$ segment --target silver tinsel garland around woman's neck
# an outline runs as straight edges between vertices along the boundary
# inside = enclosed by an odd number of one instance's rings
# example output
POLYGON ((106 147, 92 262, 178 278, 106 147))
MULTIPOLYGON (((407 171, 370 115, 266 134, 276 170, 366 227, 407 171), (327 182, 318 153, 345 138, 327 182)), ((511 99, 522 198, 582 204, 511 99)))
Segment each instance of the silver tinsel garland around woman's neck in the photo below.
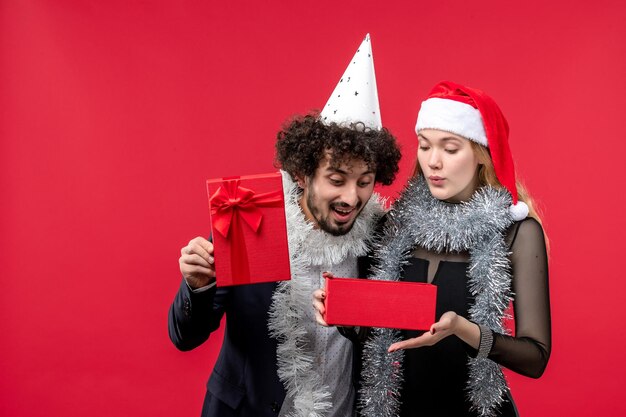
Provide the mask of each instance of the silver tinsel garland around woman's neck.
POLYGON ((268 325, 271 336, 278 340, 277 353, 278 375, 286 389, 286 401, 290 406, 285 414, 281 409, 281 415, 286 414, 291 417, 322 417, 332 408, 330 390, 323 382, 317 369, 314 364, 315 353, 307 346, 307 335, 304 321, 308 319, 305 312, 312 309, 312 293, 314 288, 309 275, 311 266, 322 266, 329 267, 340 263, 349 257, 365 256, 371 249, 375 233, 375 226, 384 213, 379 195, 374 193, 357 218, 350 232, 344 235, 336 236, 314 227, 313 223, 305 219, 299 203, 302 194, 300 189, 287 173, 283 172, 283 181, 285 197, 285 206, 292 280, 280 282, 274 292, 270 309, 268 325))
MULTIPOLYGON (((381 241, 377 245, 374 257, 378 262, 371 275, 374 279, 394 281, 399 279, 409 257, 417 246, 436 252, 452 252, 469 251, 468 286, 476 302, 470 307, 468 319, 476 323, 482 324, 499 333, 507 333, 502 322, 512 297, 511 288, 510 262, 505 237, 506 230, 513 222, 508 210, 511 203, 511 195, 505 190, 487 186, 477 190, 468 202, 457 204, 446 203, 433 197, 422 176, 411 180, 389 213, 381 241)), ((388 354, 387 349, 392 343, 400 340, 400 332, 392 329, 373 329, 372 336, 365 345, 363 356, 363 385, 361 389, 360 404, 364 417, 392 417, 398 415, 401 400, 399 390, 402 380, 402 367, 403 351, 388 354)), ((473 407, 482 416, 491 416, 495 414, 508 388, 502 371, 497 363, 485 358, 469 358, 469 376, 467 391, 473 407)))

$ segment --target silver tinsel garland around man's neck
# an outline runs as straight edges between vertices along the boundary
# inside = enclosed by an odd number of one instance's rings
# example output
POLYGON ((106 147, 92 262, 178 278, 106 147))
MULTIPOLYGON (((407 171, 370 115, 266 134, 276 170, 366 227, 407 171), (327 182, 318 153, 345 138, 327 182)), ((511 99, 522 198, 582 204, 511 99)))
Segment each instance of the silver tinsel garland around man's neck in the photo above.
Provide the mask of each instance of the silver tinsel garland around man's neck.
POLYGON ((312 293, 315 289, 307 276, 311 266, 332 265, 339 264, 349 257, 365 256, 371 249, 376 224, 383 214, 382 201, 378 194, 374 193, 357 218, 350 232, 344 235, 336 236, 314 227, 314 224, 306 219, 299 204, 302 192, 284 171, 283 178, 287 227, 292 279, 280 282, 274 292, 270 309, 268 325, 271 336, 278 340, 277 352, 278 376, 285 386, 287 397, 285 401, 292 405, 287 413, 289 417, 323 417, 332 407, 329 387, 325 385, 314 364, 314 353, 307 345, 306 327, 304 322, 307 310, 312 309, 312 293))
MULTIPOLYGON (((411 180, 389 213, 382 239, 377 245, 374 258, 378 261, 371 274, 372 279, 395 281, 399 279, 411 253, 417 246, 436 252, 452 252, 469 251, 468 286, 476 301, 469 309, 469 319, 475 323, 482 324, 499 333, 507 333, 502 323, 507 309, 512 298, 510 264, 504 233, 513 222, 508 209, 511 203, 511 195, 505 190, 487 186, 477 190, 468 202, 457 204, 446 203, 433 197, 422 176, 411 180)), ((360 406, 365 417, 394 417, 398 415, 401 399, 399 394, 402 381, 402 369, 403 351, 388 353, 387 348, 393 343, 400 340, 400 332, 393 329, 374 329, 363 350, 363 383, 360 394, 360 406)), ((482 416, 493 416, 502 402, 508 388, 502 371, 496 363, 486 358, 469 358, 469 376, 467 391, 473 407, 482 416)))

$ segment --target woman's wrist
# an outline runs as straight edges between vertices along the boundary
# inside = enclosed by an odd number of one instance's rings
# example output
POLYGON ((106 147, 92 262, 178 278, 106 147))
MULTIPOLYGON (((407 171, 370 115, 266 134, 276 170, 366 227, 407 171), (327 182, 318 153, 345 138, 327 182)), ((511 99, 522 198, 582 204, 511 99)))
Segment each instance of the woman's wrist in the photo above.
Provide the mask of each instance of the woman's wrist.
POLYGON ((452 328, 454 329, 453 333, 462 340, 473 348, 478 350, 480 343, 480 329, 478 325, 461 316, 457 316, 452 328))

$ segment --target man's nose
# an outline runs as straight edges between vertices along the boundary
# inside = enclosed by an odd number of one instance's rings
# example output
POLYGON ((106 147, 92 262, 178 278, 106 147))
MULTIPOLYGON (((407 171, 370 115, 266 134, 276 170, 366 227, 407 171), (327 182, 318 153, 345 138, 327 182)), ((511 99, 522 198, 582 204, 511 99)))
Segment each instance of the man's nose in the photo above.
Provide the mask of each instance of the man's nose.
POLYGON ((353 185, 351 184, 346 186, 342 193, 342 201, 352 207, 356 207, 356 206, 358 202, 358 194, 357 185, 355 184, 353 185))

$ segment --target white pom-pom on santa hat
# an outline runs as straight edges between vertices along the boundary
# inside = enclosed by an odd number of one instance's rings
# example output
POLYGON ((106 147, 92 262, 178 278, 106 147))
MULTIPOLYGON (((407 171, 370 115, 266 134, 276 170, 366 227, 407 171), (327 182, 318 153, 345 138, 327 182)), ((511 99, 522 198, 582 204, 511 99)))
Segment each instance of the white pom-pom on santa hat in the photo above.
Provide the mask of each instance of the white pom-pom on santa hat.
POLYGON ((527 204, 522 201, 518 201, 517 204, 512 204, 509 208, 509 212, 514 221, 520 221, 524 219, 528 216, 529 212, 529 208, 527 204))

